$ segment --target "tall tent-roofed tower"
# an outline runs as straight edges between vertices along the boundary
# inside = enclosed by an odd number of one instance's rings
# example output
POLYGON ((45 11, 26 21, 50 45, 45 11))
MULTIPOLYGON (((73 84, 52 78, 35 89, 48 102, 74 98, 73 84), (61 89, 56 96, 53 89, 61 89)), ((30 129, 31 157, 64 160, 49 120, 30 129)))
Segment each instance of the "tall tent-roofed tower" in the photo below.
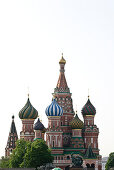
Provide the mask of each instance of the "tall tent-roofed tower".
POLYGON ((34 122, 34 121, 37 117, 38 116, 38 112, 32 105, 29 98, 29 94, 28 97, 28 98, 27 102, 24 107, 20 110, 19 115, 19 117, 22 121, 22 131, 20 133, 20 138, 22 138, 27 141, 33 141, 35 137, 35 133, 33 128, 34 122))
POLYGON ((60 61, 59 60, 60 68, 60 72, 58 81, 55 90, 54 88, 54 92, 53 94, 56 100, 61 107, 62 107, 63 111, 63 115, 61 117, 61 127, 63 131, 64 135, 63 136, 64 140, 63 141, 63 146, 69 146, 70 134, 72 131, 71 126, 70 128, 69 122, 73 119, 74 113, 73 108, 71 95, 69 87, 68 87, 65 75, 65 67, 66 61, 63 57, 63 53, 62 56, 62 57, 60 61))
POLYGON ((7 143, 5 150, 5 156, 8 157, 12 152, 14 148, 15 150, 16 144, 16 142, 18 138, 17 132, 14 120, 14 116, 12 116, 12 121, 10 130, 7 143))

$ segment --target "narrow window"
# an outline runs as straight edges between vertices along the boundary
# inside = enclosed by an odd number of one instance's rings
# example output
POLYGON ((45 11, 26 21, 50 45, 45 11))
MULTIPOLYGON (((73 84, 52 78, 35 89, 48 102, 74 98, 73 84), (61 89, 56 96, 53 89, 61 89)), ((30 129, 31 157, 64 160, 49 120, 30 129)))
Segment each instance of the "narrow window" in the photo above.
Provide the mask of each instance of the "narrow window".
POLYGON ((53 148, 54 146, 54 140, 53 142, 53 148))

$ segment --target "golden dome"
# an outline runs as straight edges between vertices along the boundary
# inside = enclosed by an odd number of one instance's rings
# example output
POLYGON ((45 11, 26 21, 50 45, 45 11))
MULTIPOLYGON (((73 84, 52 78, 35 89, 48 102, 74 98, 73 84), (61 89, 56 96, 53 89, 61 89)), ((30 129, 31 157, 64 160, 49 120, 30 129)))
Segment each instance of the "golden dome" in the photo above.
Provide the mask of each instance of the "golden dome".
POLYGON ((66 60, 63 58, 63 54, 62 52, 62 57, 60 61, 59 60, 59 64, 66 64, 66 60))
POLYGON ((72 121, 69 123, 72 129, 82 129, 84 125, 83 123, 84 122, 80 120, 77 114, 76 114, 72 121))

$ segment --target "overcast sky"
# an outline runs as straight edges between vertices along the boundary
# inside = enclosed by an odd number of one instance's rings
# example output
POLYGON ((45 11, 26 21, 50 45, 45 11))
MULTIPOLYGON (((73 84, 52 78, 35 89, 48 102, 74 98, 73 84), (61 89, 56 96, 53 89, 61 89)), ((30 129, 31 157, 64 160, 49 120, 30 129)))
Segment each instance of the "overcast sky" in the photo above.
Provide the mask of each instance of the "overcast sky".
POLYGON ((86 103, 89 89, 90 100, 96 108, 95 124, 98 126, 100 132, 99 135, 99 142, 100 154, 107 157, 110 152, 114 152, 114 73, 114 0, 30 0, 1 0, 0 3, 0 156, 4 155, 13 114, 15 117, 15 123, 19 137, 22 126, 21 120, 19 119, 18 114, 21 109, 25 104, 27 100, 28 87, 29 87, 30 99, 33 106, 37 109, 44 124, 47 128, 47 118, 45 114, 45 109, 51 102, 53 90, 56 86, 59 75, 59 61, 61 57, 62 51, 66 60, 65 73, 68 85, 72 94, 74 111, 77 105, 78 114, 81 120, 83 120, 81 112, 82 107, 86 103))

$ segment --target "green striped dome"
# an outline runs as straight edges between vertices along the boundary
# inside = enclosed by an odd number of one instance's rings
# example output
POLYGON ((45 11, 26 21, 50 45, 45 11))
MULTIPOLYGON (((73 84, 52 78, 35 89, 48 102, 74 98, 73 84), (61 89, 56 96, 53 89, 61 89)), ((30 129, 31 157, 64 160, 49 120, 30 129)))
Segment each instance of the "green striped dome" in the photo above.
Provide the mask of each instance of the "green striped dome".
POLYGON ((70 127, 71 125, 72 129, 82 129, 84 125, 83 123, 79 118, 77 114, 76 114, 72 121, 70 123, 70 127))
POLYGON ((88 99, 87 103, 83 106, 82 110, 82 114, 85 115, 95 115, 96 113, 96 109, 95 108, 90 101, 89 98, 88 99))
POLYGON ((20 110, 19 114, 19 118, 22 119, 36 119, 38 115, 38 111, 34 108, 30 102, 29 97, 27 101, 27 102, 24 107, 20 110))

